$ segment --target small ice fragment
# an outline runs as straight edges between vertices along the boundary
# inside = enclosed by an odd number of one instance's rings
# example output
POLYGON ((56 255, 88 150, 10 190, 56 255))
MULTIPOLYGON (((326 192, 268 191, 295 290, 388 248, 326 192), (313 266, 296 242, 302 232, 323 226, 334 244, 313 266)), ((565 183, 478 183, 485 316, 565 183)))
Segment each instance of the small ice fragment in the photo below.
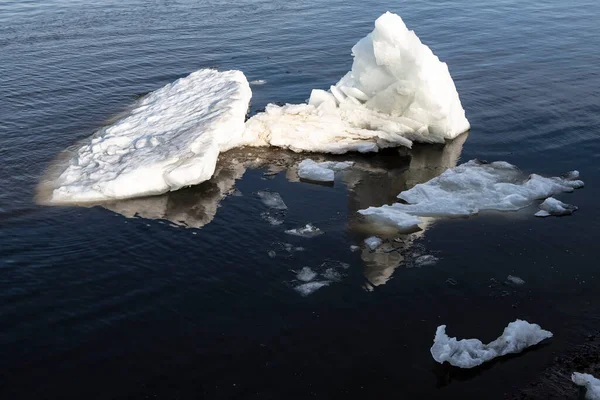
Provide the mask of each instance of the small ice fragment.
POLYGON ((564 203, 552 197, 548 197, 546 200, 539 205, 540 210, 534 215, 539 217, 556 216, 561 216, 570 215, 579 208, 576 206, 564 203))
POLYGON ((268 253, 269 257, 271 258, 275 258, 276 256, 276 252, 272 250, 271 249, 268 253))
POLYGON ((325 286, 327 286, 331 283, 328 281, 313 281, 311 282, 306 283, 296 286, 294 289, 299 292, 302 296, 307 296, 313 293, 319 289, 325 286))
POLYGON ((350 249, 352 252, 356 252, 356 251, 360 250, 360 246, 355 245, 352 245, 351 244, 350 249))
POLYGON ((343 277, 341 273, 339 272, 334 268, 327 268, 323 274, 323 277, 328 280, 333 281, 340 281, 343 277))
POLYGON ((436 361, 442 364, 446 361, 454 366, 462 368, 473 368, 493 359, 507 354, 518 353, 529 347, 537 344, 544 340, 553 336, 551 332, 544 330, 537 324, 531 324, 525 320, 517 320, 508 324, 502 335, 495 340, 485 345, 478 339, 464 339, 460 340, 448 337, 445 331, 447 325, 441 325, 437 329, 433 345, 430 350, 433 357, 436 361))
POLYGON ((521 285, 525 283, 525 281, 519 277, 517 276, 510 275, 507 277, 507 281, 516 285, 521 285))
POLYGON ((262 85, 266 83, 266 80, 258 79, 259 80, 254 80, 249 82, 251 86, 252 85, 262 85))
POLYGON ((438 258, 432 255, 422 255, 418 257, 414 260, 414 262, 415 266, 419 267, 435 265, 437 263, 438 259, 438 258))
POLYGON ((574 372, 571 377, 572 382, 579 386, 586 387, 586 392, 585 399, 590 400, 600 400, 600 380, 589 374, 581 373, 574 372))
POLYGON ((444 282, 448 283, 453 286, 457 285, 458 283, 455 279, 451 278, 449 278, 444 282))
POLYGON ((304 267, 299 271, 296 276, 298 280, 305 282, 308 282, 314 279, 317 275, 317 273, 313 271, 310 267, 304 267))
POLYGON ((279 193, 275 192, 264 191, 260 191, 256 193, 256 194, 266 206, 273 209, 282 210, 286 210, 287 206, 281 197, 279 193))
POLYGON ((370 250, 374 250, 379 247, 382 243, 382 239, 376 236, 372 236, 372 237, 367 238, 363 241, 370 250))
POLYGON ((284 220, 277 215, 273 215, 272 213, 268 212, 264 212, 260 214, 262 219, 274 226, 277 226, 283 224, 284 220))
POLYGON ((346 169, 352 166, 354 162, 322 162, 318 163, 310 159, 304 159, 298 166, 298 176, 302 179, 318 182, 333 182, 335 177, 335 172, 346 169))
POLYGON ((284 232, 291 235, 309 238, 317 236, 323 233, 323 231, 313 225, 309 223, 303 227, 287 230, 284 232))

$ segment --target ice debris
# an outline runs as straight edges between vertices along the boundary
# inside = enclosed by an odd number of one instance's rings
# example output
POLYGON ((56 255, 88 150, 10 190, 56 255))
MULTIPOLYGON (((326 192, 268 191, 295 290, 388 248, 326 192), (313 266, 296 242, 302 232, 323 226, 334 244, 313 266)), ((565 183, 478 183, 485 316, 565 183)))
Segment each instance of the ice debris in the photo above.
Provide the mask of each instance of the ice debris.
POLYGON ((407 203, 396 203, 379 207, 371 207, 358 211, 363 215, 389 223, 403 229, 408 229, 419 224, 418 217, 455 216, 466 216, 476 214, 482 210, 514 211, 527 206, 537 199, 544 199, 557 193, 568 192, 584 186, 583 181, 579 180, 579 174, 574 171, 562 177, 544 177, 533 173, 527 177, 514 165, 501 161, 488 163, 477 160, 472 160, 453 168, 448 169, 439 176, 400 193, 397 197, 407 203))
POLYGON ((334 182, 335 171, 340 171, 348 168, 352 166, 354 162, 336 162, 330 161, 318 163, 310 159, 304 159, 298 166, 298 174, 299 178, 311 181, 320 182, 334 182))
POLYGON ((256 194, 266 206, 272 209, 281 210, 287 210, 287 206, 281 197, 279 193, 275 192, 264 191, 260 191, 256 194))
POLYGON ((313 293, 319 289, 330 284, 330 281, 312 281, 296 286, 294 289, 298 292, 303 296, 307 296, 313 293))
POLYGON ((219 153, 243 145, 244 121, 251 96, 251 90, 243 73, 239 71, 220 72, 209 69, 202 69, 152 92, 138 101, 127 114, 114 123, 101 129, 75 153, 68 166, 53 184, 54 188, 49 203, 91 202, 161 194, 208 180, 213 175, 219 153))
POLYGON ((417 267, 431 266, 436 264, 438 262, 438 258, 432 255, 422 255, 415 258, 414 262, 414 266, 417 267))
POLYGON ((349 151, 370 152, 383 148, 397 146, 411 147, 413 141, 443 143, 445 139, 451 139, 468 130, 470 126, 446 64, 440 61, 427 46, 422 43, 415 33, 407 28, 400 16, 387 12, 376 20, 374 30, 351 49, 354 59, 352 70, 327 90, 314 89, 307 104, 267 105, 265 112, 257 114, 248 121, 245 134, 254 145, 261 146, 271 145, 298 151, 323 152, 341 154, 349 151))
POLYGON ((576 206, 564 203, 552 197, 546 199, 539 205, 540 211, 536 212, 535 216, 541 217, 554 216, 563 216, 570 215, 579 208, 576 206))
POLYGON ((439 363, 449 362, 451 365, 462 368, 473 368, 493 359, 507 354, 518 353, 529 347, 537 344, 544 340, 553 336, 551 332, 542 329, 539 325, 530 323, 526 321, 517 319, 517 320, 508 324, 502 335, 495 340, 485 345, 478 339, 464 339, 460 340, 448 337, 445 331, 447 325, 441 325, 437 329, 433 345, 430 350, 433 357, 439 363))
POLYGON ((590 400, 600 400, 600 380, 589 374, 574 372, 571 377, 572 382, 579 386, 585 387, 586 389, 585 399, 590 400))
POLYGON ((296 275, 297 279, 304 282, 308 282, 314 279, 317 275, 318 274, 311 269, 311 268, 307 267, 303 267, 296 275))
POLYGON ((509 275, 506 279, 507 281, 516 285, 522 285, 526 282, 523 279, 517 276, 509 275))
POLYGON ((374 250, 378 248, 382 243, 383 242, 382 239, 376 236, 371 236, 373 237, 369 237, 364 240, 365 245, 371 250, 374 250))
POLYGON ((284 232, 291 235, 309 238, 317 236, 323 233, 323 231, 313 225, 309 223, 305 225, 305 226, 293 229, 287 230, 284 232))

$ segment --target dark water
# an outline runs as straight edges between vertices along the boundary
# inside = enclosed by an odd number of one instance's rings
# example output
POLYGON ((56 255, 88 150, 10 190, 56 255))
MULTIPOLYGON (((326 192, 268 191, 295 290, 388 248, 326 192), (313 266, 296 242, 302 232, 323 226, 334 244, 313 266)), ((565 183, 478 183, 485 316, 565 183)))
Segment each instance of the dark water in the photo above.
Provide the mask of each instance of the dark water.
POLYGON ((502 398, 529 383, 555 357, 584 339, 588 331, 600 328, 598 304, 598 231, 600 91, 600 3, 595 0, 558 1, 455 1, 292 2, 255 0, 227 1, 54 1, 0 2, 0 392, 2 399, 274 398, 502 398), (371 30, 374 19, 385 10, 395 11, 449 65, 473 131, 447 147, 421 146, 409 153, 393 151, 372 157, 347 156, 361 167, 346 173, 331 187, 294 182, 293 166, 299 157, 285 152, 234 152, 224 157, 213 181, 168 195, 89 208, 36 206, 33 195, 41 175, 59 152, 87 136, 142 95, 202 67, 243 69, 249 80, 264 79, 267 84, 253 87, 252 113, 270 101, 301 102, 314 87, 326 88, 351 68, 350 46, 371 30), (587 188, 559 197, 581 209, 568 218, 533 219, 534 207, 517 213, 484 215, 469 219, 432 221, 423 232, 410 236, 385 233, 387 240, 402 251, 382 254, 349 251, 349 245, 359 244, 374 229, 356 218, 357 209, 391 202, 399 191, 439 174, 460 159, 508 160, 526 171, 552 175, 579 168, 587 188), (548 344, 468 373, 437 366, 428 353, 436 326, 445 322, 451 335, 492 340, 514 318, 529 319, 556 333, 548 344), (333 267, 340 279, 304 298, 296 290, 295 272, 305 265, 322 272, 333 267), (260 216, 267 210, 254 193, 260 190, 278 191, 289 207, 282 225, 272 226, 260 216), (297 238, 282 231, 312 222, 326 233, 314 239, 297 238), (440 259, 434 266, 415 267, 414 257, 431 253, 440 259), (526 280, 520 288, 502 284, 509 273, 526 280), (287 252, 285 242, 306 251, 287 252))

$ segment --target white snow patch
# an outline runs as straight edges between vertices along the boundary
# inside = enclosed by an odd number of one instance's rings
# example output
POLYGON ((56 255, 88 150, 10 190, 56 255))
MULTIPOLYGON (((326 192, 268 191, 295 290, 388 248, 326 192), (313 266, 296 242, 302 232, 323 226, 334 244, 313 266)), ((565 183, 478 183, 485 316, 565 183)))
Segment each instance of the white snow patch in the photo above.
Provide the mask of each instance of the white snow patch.
POLYGON ((433 345, 430 350, 433 357, 439 363, 449 362, 451 365, 462 368, 473 368, 493 359, 507 354, 518 353, 529 347, 537 344, 544 340, 553 336, 551 332, 542 329, 539 325, 530 323, 525 320, 517 320, 508 324, 502 335, 495 340, 485 345, 478 339, 464 339, 460 340, 448 337, 445 331, 447 325, 441 325, 437 329, 433 345))
POLYGON ((278 106, 273 104, 267 106, 265 112, 257 114, 248 121, 245 135, 257 146, 271 145, 301 151, 325 152, 340 154, 350 151, 371 152, 383 148, 395 146, 412 147, 412 140, 441 143, 446 139, 451 139, 466 131, 470 127, 446 64, 440 61, 426 45, 422 44, 417 35, 406 27, 400 16, 387 12, 375 21, 375 29, 352 48, 354 60, 352 70, 327 91, 316 89, 312 91, 308 104, 278 106))
POLYGON ((285 210, 288 208, 287 206, 281 197, 279 193, 275 192, 264 191, 260 191, 256 193, 256 194, 266 206, 272 209, 281 210, 285 210))
POLYGON ((523 279, 517 276, 509 275, 506 279, 507 281, 517 285, 522 285, 526 282, 523 279))
POLYGON ((364 240, 365 245, 371 250, 374 250, 378 248, 382 243, 383 242, 382 239, 376 236, 371 236, 373 237, 369 237, 364 240))
POLYGON ((403 229, 418 224, 416 217, 455 216, 466 216, 476 214, 481 210, 514 211, 527 206, 537 199, 543 199, 558 193, 570 192, 585 185, 574 171, 562 177, 545 177, 535 174, 525 177, 516 166, 502 161, 487 163, 476 160, 472 160, 454 168, 449 169, 427 182, 415 185, 412 189, 402 192, 397 196, 409 204, 396 203, 379 207, 370 207, 364 210, 358 210, 361 214, 373 217, 395 225, 403 229))
POLYGON ((305 226, 293 229, 287 230, 284 232, 291 235, 309 238, 317 236, 323 233, 323 231, 313 225, 309 223, 305 225, 305 226))
POLYGON ((302 296, 307 296, 313 293, 319 289, 325 286, 327 286, 331 283, 328 281, 313 281, 311 282, 306 283, 296 286, 294 289, 299 292, 302 296))
POLYGON ((539 217, 556 216, 563 216, 570 215, 579 208, 576 206, 564 203, 552 197, 549 197, 543 202, 539 205, 540 210, 534 215, 539 217))
POLYGON ((600 400, 600 380, 589 374, 573 372, 571 379, 576 385, 581 386, 586 388, 586 392, 585 399, 590 400, 600 400))
POLYGON ((354 162, 335 162, 331 161, 318 163, 310 159, 305 159, 298 165, 298 169, 297 171, 299 178, 312 181, 321 182, 334 182, 335 171, 340 171, 348 168, 352 166, 354 162))
POLYGON ((99 130, 90 141, 79 149, 64 172, 56 180, 50 203, 88 202, 156 195, 208 180, 214 174, 218 153, 243 144, 244 121, 251 95, 251 90, 243 73, 239 71, 220 72, 204 68, 151 93, 140 100, 130 112, 116 122, 99 130))

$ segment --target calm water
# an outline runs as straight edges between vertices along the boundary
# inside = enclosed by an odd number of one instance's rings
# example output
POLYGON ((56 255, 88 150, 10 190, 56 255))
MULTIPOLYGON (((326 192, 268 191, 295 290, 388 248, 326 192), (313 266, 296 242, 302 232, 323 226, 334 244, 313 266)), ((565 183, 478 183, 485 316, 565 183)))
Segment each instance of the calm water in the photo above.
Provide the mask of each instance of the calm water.
POLYGON ((600 329, 597 259, 600 133, 600 3, 596 0, 556 1, 374 1, 370 2, 226 0, 14 1, 0 1, 0 396, 5 399, 345 398, 349 395, 376 398, 503 398, 526 384, 556 357, 584 339, 588 331, 600 329), (351 68, 350 46, 371 30, 374 19, 386 10, 397 12, 450 68, 473 130, 447 147, 420 146, 410 153, 393 151, 375 156, 349 156, 359 167, 342 175, 333 187, 295 182, 294 165, 300 156, 277 151, 235 152, 224 156, 213 181, 167 195, 88 208, 36 206, 34 199, 37 182, 59 152, 86 137, 146 93, 202 67, 243 69, 249 80, 264 79, 266 84, 253 87, 252 114, 271 101, 299 102, 308 97, 311 88, 326 88, 351 68), (357 209, 391 202, 399 191, 435 176, 451 165, 474 158, 510 161, 526 171, 552 175, 579 168, 587 188, 559 197, 581 209, 569 218, 534 219, 535 206, 517 213, 484 215, 468 219, 431 221, 420 234, 384 236, 398 251, 376 254, 348 250, 374 231, 355 216, 357 209), (436 326, 446 322, 450 335, 491 340, 514 318, 525 318, 555 332, 555 339, 533 351, 466 373, 436 365, 428 353, 436 326), (338 275, 336 281, 305 298, 296 291, 296 272, 306 265, 324 274, 329 267, 338 275), (270 213, 255 194, 259 190, 278 191, 288 205, 287 213, 270 213), (314 239, 297 238, 282 231, 312 222, 326 233, 314 239), (425 253, 440 258, 436 265, 418 267, 413 260, 425 253), (502 284, 509 273, 526 280, 520 288, 502 284), (270 216, 285 222, 274 226, 264 219, 270 216))

